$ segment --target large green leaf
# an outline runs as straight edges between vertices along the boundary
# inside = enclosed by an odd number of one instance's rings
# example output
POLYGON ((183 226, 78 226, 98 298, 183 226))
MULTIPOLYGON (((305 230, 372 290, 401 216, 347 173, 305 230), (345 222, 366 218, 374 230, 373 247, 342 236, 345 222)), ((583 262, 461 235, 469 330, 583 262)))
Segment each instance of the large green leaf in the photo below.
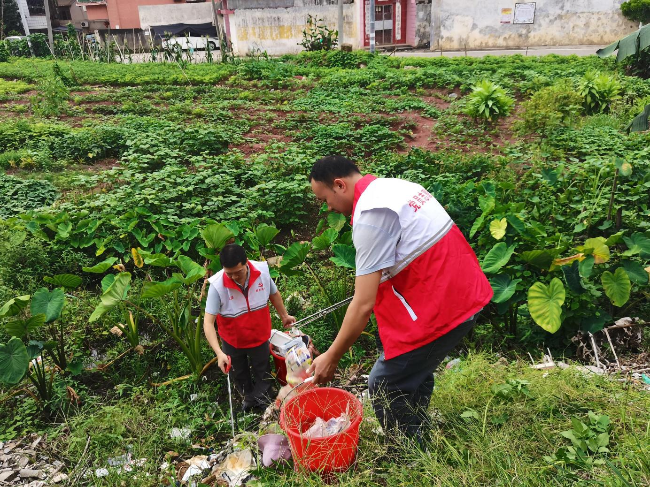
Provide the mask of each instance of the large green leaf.
POLYGON ((108 309, 113 307, 125 299, 128 290, 130 286, 131 278, 131 274, 127 272, 123 272, 118 274, 113 282, 105 292, 101 295, 101 303, 108 309))
POLYGON ((641 233, 636 233, 629 237, 622 237, 629 249, 622 253, 625 256, 630 256, 640 254, 644 257, 650 255, 650 239, 641 233))
POLYGON ((205 275, 207 271, 204 267, 199 264, 195 262, 190 258, 186 256, 178 256, 178 263, 179 267, 183 272, 185 277, 182 279, 185 284, 190 284, 197 281, 205 275))
POLYGON ((530 264, 539 268, 547 270, 553 262, 553 255, 550 251, 546 250, 532 250, 530 251, 525 251, 520 254, 521 259, 530 264))
POLYGON ((583 294, 586 290, 582 284, 580 276, 579 267, 579 262, 576 260, 569 265, 562 266, 562 270, 565 277, 565 280, 568 286, 573 292, 577 294, 583 294))
POLYGON ((613 274, 606 270, 601 276, 601 281, 604 289, 607 296, 615 306, 620 307, 624 305, 630 298, 631 284, 629 277, 624 268, 618 267, 613 274))
POLYGON ((503 241, 495 245, 488 253, 485 257, 482 264, 482 268, 485 273, 495 273, 508 263, 515 249, 515 245, 508 247, 503 241))
POLYGON ((302 264, 305 260, 311 248, 311 244, 307 242, 295 242, 287 249, 283 256, 281 263, 281 270, 283 271, 292 269, 302 264))
POLYGON ((644 107, 643 111, 634 118, 629 124, 626 128, 626 132, 642 132, 647 130, 650 128, 648 122, 650 115, 650 103, 644 107))
POLYGON ((0 344, 0 382, 11 385, 18 383, 23 377, 28 370, 29 362, 29 357, 25 346, 19 338, 14 337, 9 340, 7 344, 0 344))
POLYGON ((630 279, 630 280, 636 284, 644 285, 648 283, 649 278, 648 274, 645 270, 642 265, 637 262, 631 261, 623 261, 622 264, 630 279))
POLYGON ((153 282, 146 282, 143 289, 142 298, 156 298, 161 297, 178 288, 182 285, 182 282, 175 278, 171 278, 165 281, 157 283, 153 282))
POLYGON ((610 253, 609 248, 606 243, 606 239, 602 237, 597 237, 595 238, 590 238, 586 240, 584 245, 577 248, 580 250, 589 255, 593 255, 595 264, 600 264, 608 261, 610 257, 610 253))
POLYGON ((89 318, 89 322, 93 322, 100 318, 103 314, 110 310, 112 307, 107 306, 102 303, 100 303, 95 309, 89 318))
POLYGON ((5 329, 8 334, 15 337, 21 338, 27 334, 33 332, 45 323, 45 315, 41 313, 29 317, 27 320, 18 320, 7 323, 6 322, 5 329))
POLYGON ((510 276, 506 274, 501 274, 494 276, 490 279, 490 283, 494 292, 492 299, 493 302, 498 303, 502 303, 508 301, 515 293, 517 284, 522 280, 518 279, 511 280, 510 276))
POLYGON ((354 269, 356 268, 355 259, 356 254, 355 250, 353 246, 341 244, 338 244, 333 246, 334 257, 331 257, 330 260, 331 261, 338 266, 354 269))
POLYGON ((504 237, 506 232, 507 226, 507 221, 505 217, 500 220, 496 219, 491 222, 489 227, 491 235, 497 240, 499 240, 504 237))
POLYGON ((81 285, 82 281, 82 278, 78 276, 70 274, 60 274, 52 277, 45 276, 43 279, 46 282, 58 287, 63 287, 67 289, 74 289, 81 285))
POLYGON ((223 224, 211 224, 202 230, 201 234, 205 242, 208 247, 216 249, 220 251, 226 244, 228 241, 234 237, 234 233, 223 224))
POLYGON ((313 249, 317 251, 322 250, 329 248, 332 243, 337 239, 338 235, 338 231, 333 228, 328 228, 319 236, 315 237, 312 241, 312 245, 313 249))
POLYGON ((257 238, 258 242, 261 247, 266 247, 273 239, 279 233, 278 229, 272 226, 265 224, 261 224, 255 228, 255 234, 257 238))
POLYGON ((471 239, 475 235, 477 231, 481 229, 481 228, 485 222, 486 216, 484 215, 480 215, 474 222, 470 230, 470 231, 469 235, 471 239))
POLYGON ((589 255, 584 258, 584 260, 580 261, 579 266, 579 272, 582 277, 587 278, 591 276, 593 270, 594 262, 595 264, 595 259, 593 255, 589 255))
POLYGON ((40 288, 33 296, 31 303, 30 310, 32 315, 41 314, 45 314, 45 322, 48 323, 53 321, 59 318, 65 303, 65 295, 63 290, 59 288, 49 291, 45 288, 40 288))
POLYGON ((102 293, 106 292, 109 287, 111 286, 115 279, 116 275, 114 274, 107 274, 101 281, 101 285, 102 293))
POLYGON ((98 273, 102 273, 109 269, 118 259, 115 257, 111 257, 91 267, 82 267, 83 272, 98 273))
POLYGON ((337 232, 341 230, 344 226, 346 222, 346 218, 343 214, 331 212, 327 216, 327 222, 329 227, 336 230, 337 232))
POLYGON ((177 266, 176 261, 164 254, 160 253, 150 253, 140 249, 139 253, 143 258, 145 264, 154 266, 159 267, 168 267, 177 266))
POLYGON ((12 299, 5 303, 0 310, 0 318, 7 317, 11 317, 16 315, 20 313, 29 303, 30 299, 30 295, 23 295, 12 299))
POLYGON ((559 278, 553 278, 548 286, 540 282, 535 283, 528 289, 528 309, 534 321, 542 328, 551 333, 555 333, 561 327, 561 320, 562 306, 565 300, 565 289, 559 278))
POLYGON ((626 177, 630 176, 632 173, 632 165, 624 159, 623 159, 619 157, 615 158, 615 166, 618 170, 620 175, 626 177))

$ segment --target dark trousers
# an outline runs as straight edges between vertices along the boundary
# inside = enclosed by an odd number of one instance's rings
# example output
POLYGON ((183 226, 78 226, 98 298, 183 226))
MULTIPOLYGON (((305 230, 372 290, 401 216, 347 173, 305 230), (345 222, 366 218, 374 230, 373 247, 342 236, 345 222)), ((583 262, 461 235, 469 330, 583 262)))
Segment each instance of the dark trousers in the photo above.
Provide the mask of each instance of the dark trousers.
POLYGON ((236 389, 243 397, 244 405, 266 407, 272 399, 273 376, 271 374, 269 340, 256 347, 248 348, 236 348, 226 342, 222 338, 222 346, 223 352, 231 357, 232 365, 230 375, 236 389))
POLYGON ((449 332, 430 343, 411 351, 388 360, 385 359, 383 349, 371 372, 369 378, 369 390, 375 413, 388 438, 402 436, 421 443, 424 430, 428 422, 428 409, 434 386, 434 371, 448 354, 474 326, 477 316, 475 315, 449 332))

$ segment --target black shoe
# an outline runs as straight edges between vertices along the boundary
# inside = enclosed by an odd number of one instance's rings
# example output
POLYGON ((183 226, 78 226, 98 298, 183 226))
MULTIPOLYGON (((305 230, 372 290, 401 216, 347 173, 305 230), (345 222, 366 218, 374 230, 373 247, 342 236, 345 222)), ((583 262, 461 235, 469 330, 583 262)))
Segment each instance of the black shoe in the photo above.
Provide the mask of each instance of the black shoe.
POLYGON ((245 400, 242 403, 242 410, 244 413, 248 413, 252 411, 257 405, 257 403, 253 401, 249 401, 245 400))

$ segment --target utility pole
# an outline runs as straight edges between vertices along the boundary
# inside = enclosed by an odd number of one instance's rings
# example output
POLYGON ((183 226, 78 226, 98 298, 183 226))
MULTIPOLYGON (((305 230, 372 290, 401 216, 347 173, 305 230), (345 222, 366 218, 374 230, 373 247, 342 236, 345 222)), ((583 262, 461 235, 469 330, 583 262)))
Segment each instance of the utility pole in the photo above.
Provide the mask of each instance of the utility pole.
POLYGON ((48 39, 51 52, 54 54, 53 36, 51 16, 50 13, 50 7, 49 0, 44 0, 45 12, 47 25, 48 35, 48 39))
POLYGON ((370 0, 370 17, 369 21, 370 25, 369 39, 370 45, 370 53, 373 54, 375 53, 375 0, 370 0))
POLYGON ((338 0, 338 31, 339 45, 339 49, 341 49, 344 39, 343 31, 344 27, 343 10, 343 0, 338 0))

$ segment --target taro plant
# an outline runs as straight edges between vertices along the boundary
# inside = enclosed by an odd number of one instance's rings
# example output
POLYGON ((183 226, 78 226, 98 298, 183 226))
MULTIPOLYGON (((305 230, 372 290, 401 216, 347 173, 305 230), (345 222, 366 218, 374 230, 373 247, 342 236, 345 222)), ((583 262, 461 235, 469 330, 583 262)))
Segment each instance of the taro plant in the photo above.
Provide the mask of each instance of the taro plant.
POLYGON ((489 122, 493 122, 499 118, 507 116, 514 105, 514 99, 507 95, 506 91, 500 86, 488 80, 482 80, 473 87, 471 92, 467 97, 465 109, 465 113, 477 119, 483 119, 489 122))
MULTIPOLYGON (((133 249, 132 254, 135 265, 140 268, 146 265, 162 269, 167 278, 162 281, 145 280, 140 290, 136 293, 132 287, 132 274, 124 271, 106 276, 102 281, 103 291, 100 302, 90 317, 91 322, 99 320, 106 312, 118 307, 128 319, 127 325, 122 325, 122 332, 137 335, 137 316, 143 316, 150 320, 161 328, 168 336, 174 340, 190 363, 191 373, 198 379, 209 364, 204 363, 201 352, 201 341, 203 321, 202 289, 199 282, 206 274, 211 260, 215 260, 220 249, 233 237, 233 233, 223 224, 212 224, 203 229, 202 235, 207 246, 200 251, 207 260, 203 266, 178 252, 171 257, 164 254, 133 249), (155 316, 148 311, 145 305, 147 300, 156 300, 165 313, 161 316, 155 316)), ((97 265, 93 271, 107 271, 115 260, 109 259, 97 265)))
POLYGON ((66 334, 64 322, 61 318, 65 304, 65 291, 77 288, 81 283, 81 277, 69 274, 62 274, 51 277, 44 277, 45 281, 58 287, 51 291, 46 288, 41 288, 32 295, 23 296, 15 298, 6 303, 0 310, 0 319, 3 323, 5 331, 10 335, 20 339, 31 340, 38 337, 47 339, 41 346, 48 354, 57 368, 63 373, 72 372, 78 372, 80 364, 75 362, 70 362, 66 352, 66 334))
MULTIPOLYGON (((332 252, 333 256, 328 259, 338 267, 345 269, 355 269, 355 252, 352 242, 352 235, 350 230, 340 233, 348 226, 343 215, 335 213, 329 213, 326 219, 321 219, 317 226, 316 235, 311 242, 295 242, 287 248, 282 257, 280 268, 280 272, 286 275, 294 275, 304 271, 313 279, 326 302, 331 305, 348 297, 352 291, 353 287, 349 277, 349 272, 345 272, 341 279, 327 286, 318 276, 313 267, 307 260, 310 255, 315 256, 332 252)), ((346 307, 343 307, 331 314, 338 330, 341 326, 345 313, 346 307)))
POLYGON ((205 275, 206 269, 189 258, 181 255, 173 260, 162 254, 151 254, 143 252, 144 263, 163 268, 172 275, 164 281, 145 281, 139 293, 132 292, 132 273, 123 272, 105 277, 110 283, 101 296, 101 301, 95 309, 89 319, 90 322, 96 321, 113 308, 119 307, 123 310, 134 311, 149 319, 165 331, 167 335, 175 341, 189 361, 192 374, 199 376, 205 365, 201 356, 201 343, 202 309, 195 284, 205 275), (157 300, 165 312, 165 316, 155 316, 147 311, 142 302, 148 300, 157 300), (192 314, 198 310, 198 317, 192 314))
POLYGON ((78 374, 81 370, 81 362, 70 361, 66 354, 64 326, 60 318, 65 305, 65 296, 64 289, 74 289, 82 283, 78 276, 65 274, 45 278, 45 280, 59 287, 51 291, 43 287, 32 296, 26 295, 15 297, 4 304, 0 309, 0 319, 3 323, 5 331, 13 337, 5 344, 0 344, 0 382, 10 385, 18 384, 26 376, 36 389, 36 395, 26 390, 41 403, 44 409, 49 409, 53 398, 53 385, 56 372, 78 374), (46 341, 36 340, 43 328, 46 328, 46 341), (52 366, 45 365, 47 357, 52 361, 52 366), (59 319, 58 327, 53 323, 59 319))

